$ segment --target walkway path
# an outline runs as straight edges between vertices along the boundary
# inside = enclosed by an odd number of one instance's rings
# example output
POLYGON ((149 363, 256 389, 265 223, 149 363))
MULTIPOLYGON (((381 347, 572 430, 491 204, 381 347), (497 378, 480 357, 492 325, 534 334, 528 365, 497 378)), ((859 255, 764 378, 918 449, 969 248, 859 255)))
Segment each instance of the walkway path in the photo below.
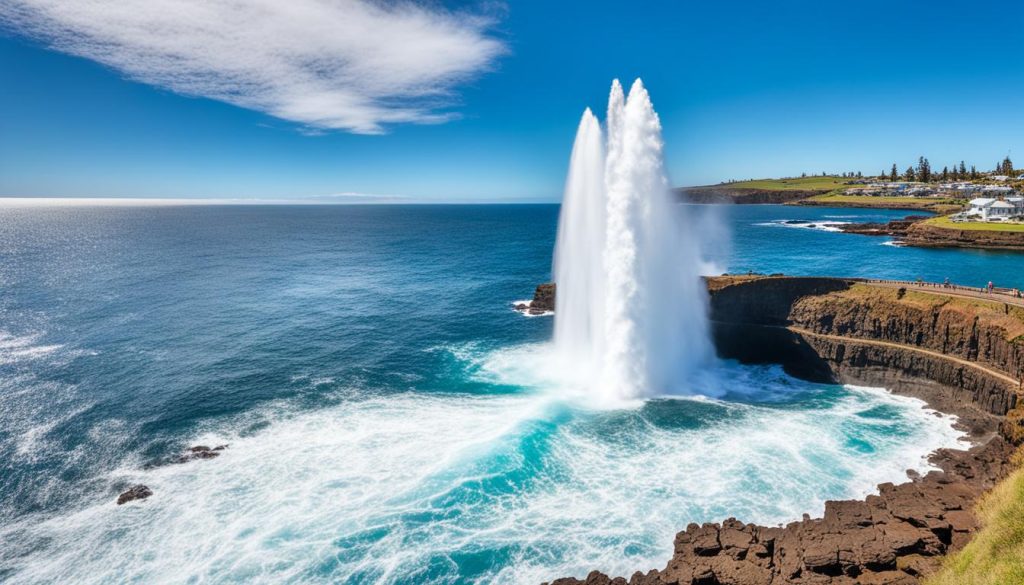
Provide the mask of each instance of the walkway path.
POLYGON ((985 289, 958 285, 945 285, 941 283, 869 279, 857 279, 868 285, 890 288, 904 288, 921 292, 978 299, 1024 307, 1024 299, 1014 295, 1011 289, 996 288, 993 292, 989 293, 985 289))
POLYGON ((888 347, 907 350, 933 357, 948 360, 961 365, 975 369, 981 372, 1006 382, 1021 391, 1024 386, 1024 380, 1019 380, 1001 371, 989 367, 983 364, 935 351, 922 348, 916 346, 877 340, 818 333, 802 328, 790 326, 786 328, 800 335, 812 336, 847 343, 855 343, 883 347, 888 347))

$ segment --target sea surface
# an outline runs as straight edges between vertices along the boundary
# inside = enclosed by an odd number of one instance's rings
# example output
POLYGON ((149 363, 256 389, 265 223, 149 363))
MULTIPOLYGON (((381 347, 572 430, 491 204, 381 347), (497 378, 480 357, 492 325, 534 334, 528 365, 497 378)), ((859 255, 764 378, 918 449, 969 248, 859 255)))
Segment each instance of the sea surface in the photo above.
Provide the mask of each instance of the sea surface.
MULTIPOLYGON (((665 565, 674 533, 688 524, 728 517, 774 525, 821 512, 826 499, 864 496, 881 481, 900 481, 908 468, 926 469, 930 450, 964 444, 950 417, 936 415, 915 399, 891 395, 883 389, 813 384, 789 378, 777 368, 720 363, 687 394, 594 410, 583 393, 563 391, 549 371, 550 318, 526 318, 511 309, 511 301, 529 298, 536 283, 548 281, 558 208, 551 206, 233 206, 0 209, 0 581, 7 583, 533 583, 597 569, 621 575, 665 565), (185 448, 196 445, 229 445, 217 459, 170 464, 185 448), (138 482, 154 489, 150 499, 117 507, 117 493, 138 482)), ((711 271, 918 278, 1024 287, 1024 256, 1010 253, 900 248, 878 238, 830 232, 828 222, 887 220, 905 213, 773 206, 707 207, 695 211, 715 215, 723 229, 706 235, 711 271), (780 222, 812 219, 815 228, 780 222)))

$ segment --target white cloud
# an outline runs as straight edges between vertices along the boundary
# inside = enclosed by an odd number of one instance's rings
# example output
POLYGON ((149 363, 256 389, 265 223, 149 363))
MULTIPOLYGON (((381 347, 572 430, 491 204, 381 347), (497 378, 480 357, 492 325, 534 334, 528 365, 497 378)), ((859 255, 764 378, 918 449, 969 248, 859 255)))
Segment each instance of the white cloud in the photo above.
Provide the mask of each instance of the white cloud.
POLYGON ((304 125, 307 129, 344 130, 360 133, 381 133, 386 125, 401 123, 438 123, 450 119, 455 86, 490 68, 506 47, 489 32, 494 21, 485 16, 403 1, 335 0, 5 0, 0 3, 0 20, 19 32, 38 38, 58 50, 98 61, 136 80, 184 94, 219 100, 304 125))

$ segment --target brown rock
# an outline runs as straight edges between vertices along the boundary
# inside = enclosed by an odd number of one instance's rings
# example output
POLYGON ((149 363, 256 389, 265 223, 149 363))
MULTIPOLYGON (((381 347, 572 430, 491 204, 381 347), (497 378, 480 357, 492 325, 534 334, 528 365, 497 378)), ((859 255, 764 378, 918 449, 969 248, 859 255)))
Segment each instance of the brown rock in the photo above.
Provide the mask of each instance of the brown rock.
POLYGON ((122 505, 132 501, 145 499, 153 494, 152 490, 146 486, 141 484, 139 484, 131 487, 127 490, 119 495, 117 501, 117 505, 122 505))

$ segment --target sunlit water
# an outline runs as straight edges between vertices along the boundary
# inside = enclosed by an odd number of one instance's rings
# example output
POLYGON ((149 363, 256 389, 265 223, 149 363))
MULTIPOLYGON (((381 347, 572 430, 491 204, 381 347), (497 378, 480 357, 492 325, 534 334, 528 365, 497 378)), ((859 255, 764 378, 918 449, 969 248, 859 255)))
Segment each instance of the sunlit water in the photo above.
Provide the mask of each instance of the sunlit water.
MULTIPOLYGON (((661 566, 671 553, 672 535, 688 523, 733 517, 771 524, 821 512, 825 499, 861 496, 881 481, 898 481, 936 447, 958 444, 950 419, 929 413, 920 402, 874 389, 808 384, 773 369, 723 364, 714 379, 693 382, 707 398, 651 399, 608 409, 591 409, 575 381, 548 367, 552 318, 525 319, 508 306, 547 279, 557 219, 556 206, 481 206, 477 207, 243 207, 3 211, 0 229, 0 581, 15 583, 199 582, 530 583, 597 568, 619 574, 661 566), (146 466, 196 443, 231 445, 220 458, 181 465, 146 466), (153 498, 119 507, 113 503, 119 490, 137 481, 154 488, 153 498)), ((1021 256, 893 248, 881 239, 759 224, 791 218, 879 214, 773 207, 710 209, 733 227, 735 246, 719 261, 735 270, 983 280, 1020 262, 1021 256)))

